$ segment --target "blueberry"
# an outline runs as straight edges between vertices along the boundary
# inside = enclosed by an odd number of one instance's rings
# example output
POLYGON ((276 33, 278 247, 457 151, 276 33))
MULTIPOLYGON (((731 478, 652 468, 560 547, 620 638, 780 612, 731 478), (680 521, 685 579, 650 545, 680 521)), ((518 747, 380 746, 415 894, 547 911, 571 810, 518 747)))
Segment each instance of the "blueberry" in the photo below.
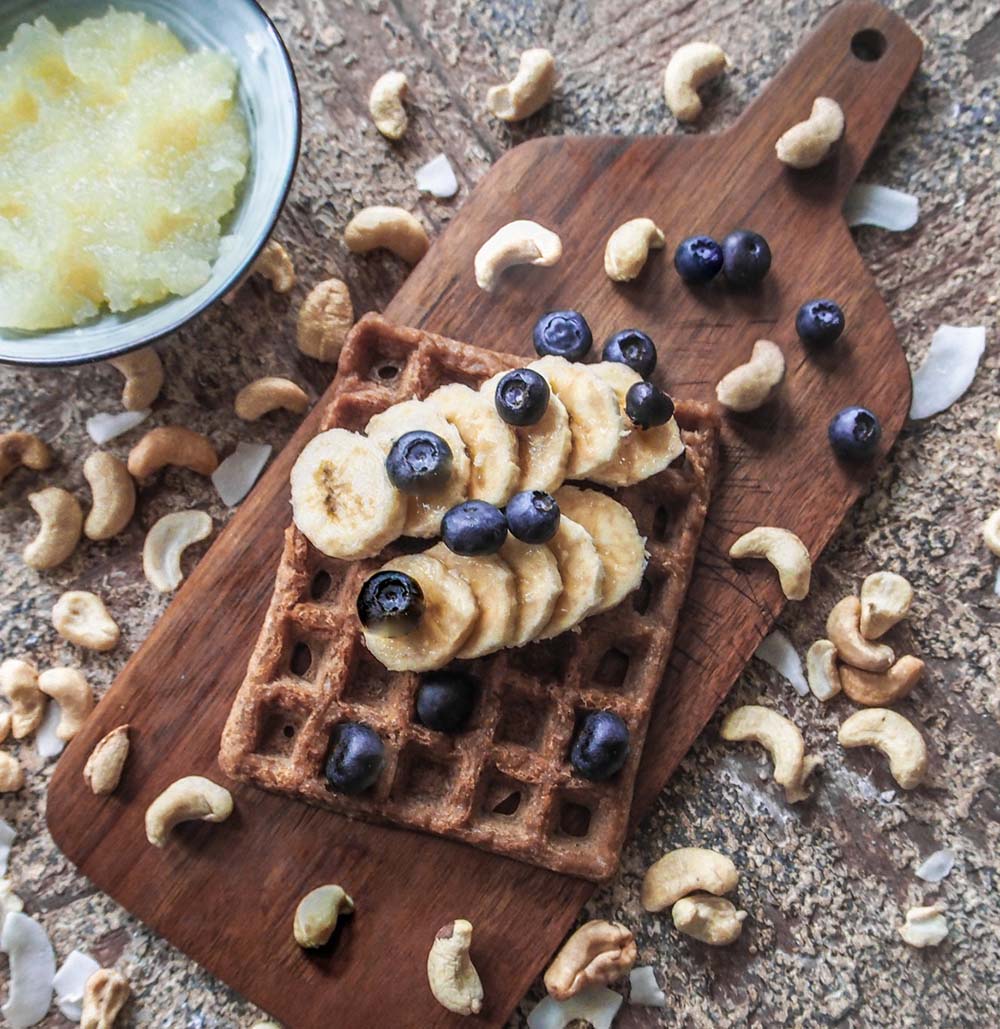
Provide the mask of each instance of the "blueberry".
POLYGON ((462 730, 468 721, 474 707, 478 690, 477 680, 467 673, 451 670, 439 670, 422 675, 416 697, 416 713, 418 721, 429 729, 445 733, 456 733, 462 730))
POLYGON ((864 460, 872 456, 876 451, 881 438, 882 432, 879 420, 873 412, 861 406, 850 406, 839 411, 830 422, 828 433, 829 440, 835 452, 839 457, 851 460, 864 460))
POLYGON ((528 426, 538 423, 546 412, 550 397, 550 388, 546 379, 540 374, 532 369, 525 368, 514 370, 505 374, 498 382, 495 394, 495 407, 500 417, 509 424, 516 426, 528 426))
POLYGON ((542 356, 560 356, 570 361, 579 361, 588 353, 592 345, 592 333, 584 317, 578 311, 567 310, 546 313, 537 322, 533 331, 533 341, 537 353, 542 356))
POLYGON ((832 300, 817 299, 809 301, 801 306, 797 314, 795 323, 798 336, 805 343, 825 346, 834 343, 843 333, 845 326, 845 316, 840 306, 832 300))
POLYGON ((749 286, 760 282, 766 275, 770 267, 772 258, 770 249, 765 239, 757 233, 747 230, 738 230, 729 234, 722 243, 724 272, 729 283, 735 286, 749 286))
POLYGON ((617 333, 608 340, 604 346, 601 360, 622 363, 631 368, 644 378, 648 378, 656 366, 657 360, 657 353, 651 338, 645 333, 637 329, 628 329, 617 333))
POLYGON ((472 556, 495 553, 503 544, 507 536, 507 523, 503 512, 493 505, 481 500, 469 500, 454 506, 445 513, 441 523, 441 535, 446 546, 455 553, 464 556, 472 556))
POLYGON ((714 278, 723 267, 723 249, 715 239, 704 234, 685 238, 677 247, 674 257, 675 268, 682 280, 690 284, 703 284, 714 278))
POLYGON ((384 746, 378 734, 366 725, 354 722, 345 722, 335 727, 331 736, 331 747, 325 768, 326 779, 334 789, 347 794, 358 794, 372 786, 378 778, 384 766, 384 746))
POLYGON ((674 404, 671 398, 649 382, 644 381, 636 383, 630 387, 626 395, 625 410, 630 420, 641 429, 647 429, 667 423, 674 414, 674 404))
POLYGON ((507 522, 510 533, 519 540, 532 544, 542 544, 552 539, 558 529, 560 518, 560 511, 557 501, 548 493, 537 490, 527 490, 515 494, 508 502, 506 509, 507 522))
POLYGON ((362 625, 374 635, 389 638, 405 635, 415 629, 424 611, 424 598, 421 588, 415 579, 402 572, 388 570, 375 573, 363 584, 357 599, 357 612, 362 625))
POLYGON ((620 770, 627 758, 629 747, 629 731, 622 719, 614 713, 604 711, 587 714, 572 745, 570 761, 575 771, 584 778, 594 781, 606 780, 620 770))
POLYGON ((451 472, 453 457, 451 449, 444 439, 432 432, 424 430, 416 430, 404 434, 393 443, 386 459, 386 471, 391 482, 399 490, 406 493, 419 493, 434 489, 446 483, 451 472))

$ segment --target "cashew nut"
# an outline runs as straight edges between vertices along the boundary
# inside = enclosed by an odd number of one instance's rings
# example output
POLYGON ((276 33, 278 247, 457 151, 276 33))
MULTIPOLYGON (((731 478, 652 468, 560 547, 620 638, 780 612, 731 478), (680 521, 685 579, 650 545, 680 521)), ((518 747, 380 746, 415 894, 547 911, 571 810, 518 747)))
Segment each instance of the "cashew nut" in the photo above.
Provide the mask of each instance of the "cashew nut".
POLYGON ((811 560, 808 550, 798 536, 786 529, 773 527, 756 527, 738 538, 730 548, 729 555, 731 559, 752 558, 765 558, 772 564, 778 573, 780 585, 784 594, 788 599, 797 601, 805 598, 809 590, 811 574, 811 560))
POLYGON ((339 885, 330 884, 321 886, 311 891, 301 900, 296 908, 293 925, 293 933, 296 941, 302 948, 318 948, 329 942, 340 916, 354 911, 354 901, 339 885))
POLYGON ((109 613, 102 599, 90 591, 68 591, 59 597, 52 611, 52 621, 57 632, 70 642, 82 647, 101 652, 113 649, 120 639, 120 629, 109 613))
POLYGON ((129 411, 142 411, 151 407, 161 391, 164 379, 164 372, 162 363, 157 353, 151 346, 109 359, 108 363, 125 377, 122 399, 123 407, 129 411))
POLYGON ((0 689, 11 705, 11 731, 15 739, 23 739, 35 730, 40 724, 44 716, 47 699, 38 686, 38 673, 33 663, 18 658, 7 658, 0 666, 0 689))
POLYGON ((129 729, 128 723, 117 727, 105 735, 95 746, 88 758, 83 770, 83 777, 85 782, 95 795, 106 795, 111 793, 117 788, 130 750, 129 729))
POLYGON ((806 755, 802 733, 794 723, 774 710, 758 705, 745 705, 729 713, 722 723, 721 734, 726 741, 754 741, 766 747, 774 763, 774 780, 785 789, 786 798, 789 803, 795 803, 805 799, 810 795, 803 785, 811 772, 821 763, 819 758, 806 755))
POLYGON ((186 468, 209 477, 218 467, 218 457, 212 444, 206 436, 182 426, 165 426, 152 429, 146 433, 130 451, 127 464, 128 471, 134 477, 140 479, 149 477, 165 466, 172 465, 186 468))
POLYGON ((829 614, 826 625, 827 635, 836 648, 840 660, 846 664, 866 671, 885 672, 891 667, 895 658, 891 647, 866 640, 860 631, 861 601, 856 597, 849 595, 836 604, 829 614))
POLYGON ((825 97, 819 97, 814 100, 809 118, 792 126, 776 141, 775 148, 778 159, 783 163, 797 169, 808 169, 820 164, 830 153, 834 145, 843 135, 845 121, 842 109, 836 101, 825 97))
POLYGON ((270 239, 265 245, 253 263, 250 274, 258 274, 269 281, 275 293, 284 294, 290 292, 294 287, 296 280, 294 265, 288 253, 281 243, 270 239))
POLYGON ((755 342, 750 360, 727 373, 716 385, 716 395, 720 404, 733 411, 743 413, 756 410, 770 399, 785 375, 785 361, 780 347, 768 340, 762 339, 755 342))
POLYGON ((18 758, 5 751, 0 751, 0 793, 16 792, 22 788, 25 780, 23 768, 18 758))
POLYGON ((900 787, 910 790, 920 784, 926 772, 928 756, 926 746, 922 736, 909 720, 893 711, 882 708, 868 708, 851 715, 841 726, 838 733, 839 742, 846 748, 871 745, 888 757, 891 774, 900 787))
POLYGON ((366 253, 379 248, 387 249, 409 264, 415 264, 423 257, 429 246, 429 239, 424 228, 414 215, 400 207, 376 205, 362 209, 350 220, 345 229, 345 243, 352 253, 366 253))
POLYGON ((944 914, 947 909, 943 903, 939 902, 934 905, 910 908, 906 913, 904 925, 898 928, 900 936, 907 944, 919 948, 938 945, 946 938, 949 928, 944 914))
POLYGON ((297 327, 297 345, 301 352, 323 362, 336 362, 354 321, 354 312, 347 284, 338 279, 332 278, 317 284, 308 294, 299 311, 297 327))
POLYGON ((999 508, 991 514, 982 525, 982 536, 989 550, 995 555, 1000 556, 1000 508, 999 508))
POLYGON ((704 893, 696 893, 679 899, 674 905, 671 913, 674 925, 680 931, 704 943, 715 946, 731 944, 739 938, 747 912, 736 908, 728 899, 704 893))
POLYGON ((478 250, 474 258, 475 279, 481 289, 491 292, 496 287, 500 274, 509 267, 520 264, 548 267, 553 265, 562 257, 562 245, 559 235, 531 220, 516 220, 505 225, 494 233, 478 250))
POLYGON ((308 396, 302 388, 290 380, 282 377, 262 377, 248 384, 239 391, 236 397, 234 406, 236 415, 243 420, 253 421, 274 410, 283 409, 293 413, 300 414, 306 410, 309 403, 308 396))
POLYGON ((69 741, 78 733, 94 706, 94 698, 92 689, 84 676, 78 669, 67 667, 58 667, 45 670, 38 677, 38 689, 58 703, 60 710, 60 720, 56 729, 56 735, 60 740, 69 741))
POLYGON ((198 510, 188 510, 164 515, 151 528, 145 538, 143 549, 143 569, 146 579, 160 592, 171 592, 179 586, 184 577, 181 565, 182 554, 187 547, 208 537, 212 530, 212 519, 206 512, 198 510))
POLYGON ((87 982, 84 991, 80 1029, 112 1029, 114 1023, 130 994, 130 987, 126 979, 114 969, 98 969, 87 982))
POLYGON ((738 883, 739 874, 731 859, 712 850, 686 846, 667 853, 652 865, 647 871, 643 881, 641 896, 642 905, 647 911, 658 912, 670 907, 683 897, 700 890, 719 895, 732 891, 738 883))
POLYGON ((904 577, 894 572, 875 572, 864 579, 860 593, 860 629, 862 636, 869 640, 878 638, 908 615, 913 597, 913 588, 904 577))
POLYGON ((51 452, 46 444, 34 434, 23 432, 10 432, 0 435, 0 484, 18 467, 25 467, 29 469, 39 471, 47 469, 51 465, 52 457, 51 452))
POLYGON ((634 280, 640 273, 644 267, 651 249, 662 249, 665 244, 664 234, 650 218, 640 217, 627 221, 615 229, 607 241, 604 258, 605 273, 613 280, 622 282, 634 280))
POLYGON ((163 791, 147 809, 145 817, 146 834, 150 843, 158 847, 165 847, 169 832, 178 824, 190 820, 200 820, 216 823, 226 820, 233 811, 232 796, 228 790, 201 776, 188 776, 177 780, 163 791))
POLYGON ((667 106, 679 122, 694 122, 701 114, 703 106, 697 90, 724 71, 728 64, 727 56, 720 47, 710 42, 695 41, 682 46, 672 55, 664 72, 664 94, 667 106))
POLYGON ((806 656, 806 668, 808 684, 814 696, 821 701, 828 701, 838 694, 842 688, 841 679, 837 663, 837 651, 832 642, 826 639, 819 639, 811 645, 806 656))
POLYGON ((93 504, 84 524, 84 533, 90 540, 106 540, 116 535, 126 527, 134 513, 136 498, 135 486, 125 464, 110 453, 103 451, 95 451, 88 456, 83 466, 83 474, 91 489, 93 504))
POLYGON ((391 140, 400 140, 407 129, 408 119, 403 100, 408 91, 408 82, 404 73, 393 70, 382 74, 373 85, 369 98, 369 112, 378 131, 385 137, 391 140))
POLYGON ((605 985, 617 981, 631 969, 637 957, 637 948, 632 932, 622 925, 601 920, 592 920, 579 927, 566 941, 545 973, 544 981, 547 992, 557 1000, 566 1000, 590 985, 605 985))
POLYGON ((48 487, 28 495, 27 500, 40 519, 41 525, 37 535, 24 549, 22 555, 26 564, 38 570, 46 570, 56 567, 72 555, 82 535, 83 513, 79 503, 71 493, 59 487, 48 487))
POLYGON ((509 83, 489 88, 486 100, 489 111, 495 116, 505 121, 516 122, 527 118, 536 112, 550 100, 553 92, 556 70, 554 57, 548 49, 534 48, 522 52, 517 73, 509 83))
POLYGON ((438 930, 427 958, 427 975, 431 991, 436 1000, 449 1011, 461 1015, 477 1014, 481 1011, 484 993, 480 978, 469 956, 473 927, 467 920, 460 919, 449 923, 438 930))
POLYGON ((924 662, 914 656, 906 655, 895 662, 889 670, 883 673, 866 672, 846 665, 842 668, 841 677, 844 692, 853 702, 869 707, 884 707, 906 697, 921 678, 925 667, 924 662))

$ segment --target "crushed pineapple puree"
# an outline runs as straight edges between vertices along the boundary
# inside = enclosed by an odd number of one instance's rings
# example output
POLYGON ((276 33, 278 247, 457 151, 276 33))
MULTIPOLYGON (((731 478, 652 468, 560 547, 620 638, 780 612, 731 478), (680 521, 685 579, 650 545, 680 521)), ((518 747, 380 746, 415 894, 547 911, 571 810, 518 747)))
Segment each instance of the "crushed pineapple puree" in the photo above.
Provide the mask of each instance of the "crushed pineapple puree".
POLYGON ((0 53, 0 326, 29 330, 61 327, 82 322, 106 306, 116 312, 194 291, 206 281, 219 250, 221 219, 232 209, 248 163, 247 127, 236 103, 236 67, 230 55, 206 50, 190 53, 171 31, 137 13, 110 10, 103 17, 87 19, 61 35, 45 17, 19 27, 7 49, 0 53))

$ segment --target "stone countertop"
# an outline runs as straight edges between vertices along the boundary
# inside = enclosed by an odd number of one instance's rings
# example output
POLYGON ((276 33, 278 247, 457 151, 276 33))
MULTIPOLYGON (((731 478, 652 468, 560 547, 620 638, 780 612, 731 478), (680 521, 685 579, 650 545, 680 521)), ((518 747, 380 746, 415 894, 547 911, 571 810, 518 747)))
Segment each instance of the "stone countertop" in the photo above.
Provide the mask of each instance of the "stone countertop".
MULTIPOLYGON (((981 543, 977 526, 1000 501, 993 431, 1000 414, 996 308, 1000 279, 1000 152, 1000 4, 893 0, 926 42, 923 64, 862 178, 913 192, 921 198, 920 224, 906 234, 860 229, 857 242, 888 304, 912 366, 920 361, 938 324, 987 324, 988 349, 970 392, 948 412, 906 428, 891 460, 818 563, 809 600, 788 610, 780 624, 802 652, 818 636, 832 604, 878 567, 900 571, 915 585, 916 601, 903 641, 929 665, 926 680, 899 708, 923 728, 933 755, 928 783, 904 796, 872 750, 844 752, 833 741, 850 705, 799 699, 774 673, 752 662, 720 713, 761 697, 803 726, 808 748, 825 759, 812 802, 790 809, 774 787, 762 750, 721 744, 714 719, 627 847, 619 877, 595 895, 585 914, 620 920, 637 931, 641 964, 654 964, 669 996, 667 1011, 624 1007, 616 1025, 978 1026, 1000 1009, 1000 896, 997 861, 1000 832, 1000 598, 993 592, 998 566, 981 543), (637 888, 646 866, 667 849, 692 843, 730 853, 742 871, 737 900, 750 914, 738 943, 715 951, 676 934, 668 918, 642 913, 637 888), (949 905, 950 935, 936 950, 910 950, 896 934, 906 907, 939 899, 949 905), (913 873, 923 857, 946 846, 958 855, 954 871, 939 885, 923 883, 913 873)), ((159 346, 168 377, 152 423, 184 423, 209 434, 224 453, 242 438, 281 446, 294 428, 290 415, 241 424, 231 411, 235 389, 262 374, 285 374, 321 393, 331 370, 301 356, 294 345, 294 313, 310 285, 333 273, 349 281, 357 312, 384 307, 406 272, 390 258, 352 259, 340 241, 346 217, 365 203, 390 202, 412 207, 433 229, 442 226, 495 158, 522 139, 553 133, 647 133, 675 131, 659 92, 659 73, 673 47, 695 36, 717 40, 732 58, 730 74, 708 90, 703 132, 731 124, 829 5, 811 0, 723 0, 560 3, 550 0, 494 0, 473 4, 432 0, 274 0, 266 4, 292 50, 303 93, 304 145, 296 184, 276 234, 294 256, 300 283, 288 298, 253 279, 232 307, 221 307, 159 346), (484 88, 507 78, 521 48, 549 45, 560 64, 555 102, 520 127, 506 127, 483 114, 484 88), (406 70, 412 84, 411 129, 402 145, 388 146, 366 117, 367 88, 389 66, 406 70), (413 185, 413 169, 443 149, 451 158, 462 188, 454 202, 421 198, 413 185)), ((34 431, 51 443, 58 461, 43 477, 19 471, 0 492, 0 655, 31 655, 39 665, 78 664, 102 693, 167 604, 142 578, 139 556, 144 531, 164 512, 198 505, 221 525, 228 514, 207 482, 174 470, 142 493, 133 525, 111 543, 82 545, 65 567, 40 575, 23 566, 18 552, 34 530, 25 498, 43 480, 87 495, 80 468, 92 446, 83 427, 89 413, 117 410, 121 378, 107 365, 57 371, 0 370, 0 426, 34 431), (123 629, 123 643, 108 656, 81 653, 56 636, 49 620, 52 601, 67 588, 92 588, 104 596, 123 629)), ((28 745, 7 745, 28 768, 26 789, 0 798, 0 815, 18 830, 9 874, 28 911, 43 921, 61 959, 75 947, 123 970, 135 990, 123 1023, 145 1026, 248 1026, 262 1015, 92 888, 58 853, 44 827, 45 792, 51 770, 28 745)), ((125 454, 128 435, 108 448, 125 454)), ((527 1002, 510 1024, 523 1026, 527 1002)), ((45 1026, 69 1024, 52 1013, 45 1026)))

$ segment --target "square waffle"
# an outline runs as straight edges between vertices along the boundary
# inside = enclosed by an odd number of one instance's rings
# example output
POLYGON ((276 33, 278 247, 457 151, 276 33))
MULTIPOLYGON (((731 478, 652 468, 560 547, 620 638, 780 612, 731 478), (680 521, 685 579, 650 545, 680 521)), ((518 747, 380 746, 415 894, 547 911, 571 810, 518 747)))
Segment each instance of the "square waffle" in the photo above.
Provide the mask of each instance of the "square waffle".
MULTIPOLYGON (((617 608, 586 620, 584 629, 466 663, 482 689, 467 730, 454 736, 431 731, 414 720, 417 674, 389 672, 366 650, 354 603, 363 581, 401 548, 398 543, 373 560, 339 561, 320 554, 293 525, 287 530, 272 600, 256 647, 223 734, 219 763, 230 777, 356 817, 439 834, 563 873, 600 881, 614 874, 627 828, 634 785, 654 696, 666 668, 707 509, 717 458, 718 422, 705 405, 681 402, 675 412, 687 453, 676 465, 640 484, 613 493, 631 511, 651 555, 642 585, 617 608), (363 795, 351 796, 332 791, 323 774, 332 729, 346 719, 374 728, 385 744, 386 763, 378 782, 363 795), (626 765, 608 781, 593 783, 575 774, 567 758, 578 721, 595 709, 615 711, 629 727, 631 744, 626 765)), ((499 371, 525 364, 524 360, 391 324, 370 314, 357 323, 342 353, 335 389, 321 428, 363 429, 372 415, 400 401, 424 397, 442 383, 458 381, 475 388, 499 371)))

